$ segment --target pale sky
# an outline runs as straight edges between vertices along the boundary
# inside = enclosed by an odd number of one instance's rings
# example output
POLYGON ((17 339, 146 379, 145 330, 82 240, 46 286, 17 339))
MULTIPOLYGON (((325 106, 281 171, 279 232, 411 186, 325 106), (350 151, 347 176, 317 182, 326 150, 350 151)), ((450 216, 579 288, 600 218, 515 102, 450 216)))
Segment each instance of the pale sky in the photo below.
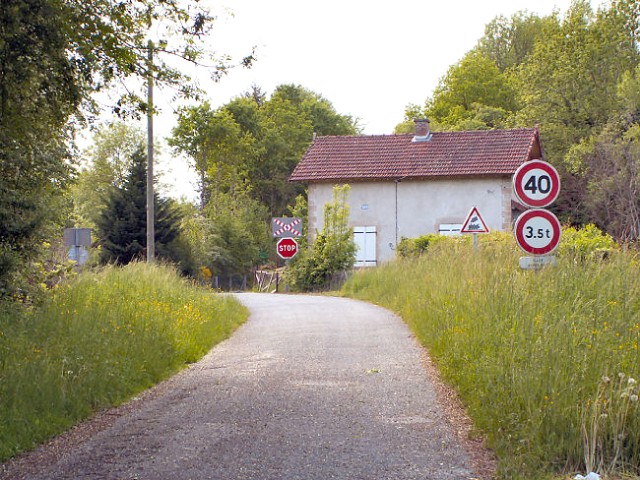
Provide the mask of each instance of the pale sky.
MULTIPOLYGON (((218 83, 203 82, 213 107, 221 106, 250 89, 255 82, 269 96, 279 84, 290 83, 300 85, 321 95, 332 103, 338 113, 357 117, 364 134, 392 134, 395 126, 402 121, 405 107, 410 103, 422 105, 432 93, 440 78, 475 45, 484 32, 485 25, 498 15, 510 16, 520 10, 545 15, 558 10, 564 15, 572 0, 444 0, 396 0, 392 2, 376 2, 360 0, 325 0, 315 3, 298 0, 222 0, 224 7, 217 1, 203 0, 219 16, 210 39, 213 50, 240 58, 250 52, 253 46, 257 46, 257 60, 251 70, 235 69, 218 83)), ((168 167, 169 148, 165 148, 160 168, 168 172, 164 179, 164 183, 173 183, 172 194, 196 198, 183 160, 173 159, 168 167)), ((175 123, 171 106, 165 105, 155 130, 158 137, 166 137, 175 123)), ((170 92, 156 92, 156 98, 161 105, 170 97, 170 92)), ((604 2, 592 0, 594 7, 604 2)))

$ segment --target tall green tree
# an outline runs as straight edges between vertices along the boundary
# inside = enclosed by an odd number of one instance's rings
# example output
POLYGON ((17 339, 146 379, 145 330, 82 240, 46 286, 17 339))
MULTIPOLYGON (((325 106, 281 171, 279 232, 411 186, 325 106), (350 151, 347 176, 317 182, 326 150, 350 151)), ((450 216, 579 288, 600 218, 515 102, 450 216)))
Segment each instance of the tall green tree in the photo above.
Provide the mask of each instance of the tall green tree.
POLYGON ((243 192, 232 195, 227 193, 216 193, 212 200, 206 208, 204 213, 209 222, 210 240, 209 250, 211 254, 207 259, 207 264, 215 275, 243 275, 249 273, 253 267, 266 263, 272 248, 272 242, 269 229, 269 213, 266 207, 243 192))
POLYGON ((57 218, 58 192, 65 188, 71 173, 69 165, 70 155, 66 144, 67 134, 67 120, 80 104, 82 96, 74 63, 67 55, 70 43, 64 32, 64 22, 54 4, 47 0, 6 0, 0 6, 0 295, 8 293, 17 282, 15 274, 24 268, 25 263, 37 253, 44 239, 50 235, 50 220, 57 218))
MULTIPOLYGON (((435 129, 466 129, 540 126, 545 159, 554 164, 562 176, 563 186, 560 197, 553 207, 564 221, 579 224, 594 222, 619 239, 628 239, 634 230, 632 219, 633 190, 635 143, 634 125, 639 122, 637 68, 640 62, 640 0, 615 0, 595 11, 587 0, 575 0, 565 13, 558 12, 543 18, 520 12, 510 18, 498 17, 488 24, 478 46, 450 69, 424 107, 408 105, 404 120, 427 116, 435 129)), ((397 132, 414 131, 410 121, 397 126, 397 132)))
POLYGON ((446 75, 440 81, 431 98, 427 100, 424 109, 414 106, 409 106, 405 113, 406 120, 410 121, 416 118, 430 118, 435 128, 449 130, 464 130, 497 128, 505 125, 508 121, 508 117, 516 110, 517 104, 516 92, 511 86, 506 75, 502 73, 494 61, 480 50, 472 50, 460 62, 450 67, 446 75))
POLYGON ((586 206, 589 194, 587 187, 588 181, 584 176, 585 170, 579 171, 573 168, 574 153, 581 143, 600 134, 612 118, 616 117, 620 109, 618 86, 627 72, 631 72, 638 63, 638 52, 628 19, 619 9, 614 6, 594 12, 588 2, 579 0, 573 3, 564 17, 558 20, 557 26, 547 30, 543 41, 538 42, 530 56, 513 72, 513 79, 519 91, 522 106, 517 115, 517 122, 521 125, 539 124, 547 160, 555 164, 563 179, 563 187, 559 198, 554 207, 564 220, 579 223, 587 223, 594 221, 591 209, 586 206))
MULTIPOLYGON (((115 80, 124 81, 131 77, 145 78, 150 72, 157 83, 171 86, 182 95, 196 96, 201 92, 188 75, 179 60, 209 69, 213 79, 217 80, 233 66, 231 58, 205 49, 203 40, 210 34, 215 19, 200 0, 141 0, 124 2, 113 0, 49 0, 58 9, 57 13, 64 25, 64 34, 69 41, 67 53, 83 81, 84 94, 109 87, 115 80), (149 71, 148 56, 150 45, 154 52, 153 70, 149 71), (162 37, 149 42, 150 27, 162 37)), ((119 114, 135 113, 147 107, 145 103, 132 88, 113 108, 119 114)), ((239 60, 241 65, 249 66, 254 59, 252 53, 239 60)))
POLYGON ((269 227, 269 214, 266 207, 243 193, 233 195, 219 192, 213 195, 212 199, 204 209, 193 209, 189 215, 184 216, 181 227, 181 236, 187 243, 197 267, 205 267, 214 275, 224 277, 249 274, 254 267, 264 264, 268 259, 272 244, 269 227))
POLYGON ((206 104, 186 109, 181 112, 177 126, 173 131, 170 142, 178 152, 186 154, 191 158, 200 174, 203 203, 207 203, 208 191, 224 192, 233 187, 243 186, 252 198, 266 205, 271 213, 276 216, 284 213, 286 209, 302 191, 300 186, 288 183, 288 177, 312 141, 314 132, 319 135, 342 135, 358 133, 357 121, 348 116, 338 114, 331 103, 317 94, 297 85, 280 85, 268 100, 258 87, 215 111, 206 104))
POLYGON ((625 72, 633 70, 637 61, 637 52, 625 29, 625 18, 613 8, 594 13, 588 1, 575 1, 557 28, 548 30, 544 40, 537 43, 533 52, 514 75, 524 106, 518 114, 520 124, 539 124, 544 135, 545 151, 553 162, 560 163, 571 145, 603 128, 611 114, 617 110, 617 85, 625 72))
MULTIPOLYGON (((140 78, 152 74, 157 82, 171 85, 186 96, 196 93, 193 83, 186 79, 181 66, 169 65, 167 58, 180 58, 192 63, 208 62, 216 79, 227 71, 230 61, 224 56, 208 58, 200 40, 209 32, 212 18, 196 0, 141 0, 137 1, 93 0, 2 0, 0 7, 0 294, 15 284, 15 275, 37 252, 60 209, 54 206, 61 198, 73 173, 72 162, 73 128, 89 106, 96 110, 98 105, 91 102, 91 94, 111 86, 116 81, 125 82, 132 77, 140 78), (157 53, 153 70, 149 73, 147 60, 149 27, 152 23, 162 29, 165 40, 157 41, 154 49, 157 53)), ((136 112, 147 107, 131 88, 132 93, 119 100, 113 107, 118 114, 136 112)), ((248 66, 254 58, 250 54, 239 62, 248 66)))
MULTIPOLYGON (((134 260, 144 258, 146 250, 146 152, 141 149, 132 156, 131 168, 122 186, 113 186, 106 200, 106 205, 97 220, 98 237, 101 248, 101 260, 106 263, 126 264, 134 260)), ((156 193, 155 200, 155 235, 157 257, 172 260, 171 244, 177 237, 179 233, 179 219, 176 211, 168 200, 159 198, 156 193)))
POLYGON ((614 131, 606 130, 597 137, 584 161, 589 166, 585 176, 588 182, 585 202, 590 220, 604 229, 620 242, 635 242, 640 240, 640 124, 635 124, 622 133, 614 131))
POLYGON ((208 176, 210 133, 210 125, 213 121, 214 113, 207 101, 200 105, 181 108, 178 112, 178 122, 168 142, 178 153, 186 154, 195 170, 198 176, 198 186, 201 208, 205 206, 210 197, 210 188, 208 176))
POLYGON ((556 14, 546 17, 542 17, 526 12, 518 12, 509 18, 501 15, 492 20, 485 28, 485 33, 478 43, 478 49, 481 53, 494 62, 501 72, 512 69, 525 62, 539 41, 544 41, 545 35, 549 28, 553 29, 558 23, 556 14))
POLYGON ((79 227, 85 227, 94 228, 97 221, 105 207, 105 200, 114 187, 122 187, 132 167, 132 160, 139 151, 146 149, 146 136, 141 130, 123 122, 116 122, 100 128, 93 137, 93 145, 82 154, 83 167, 78 173, 76 181, 71 188, 71 193, 74 203, 74 220, 79 227))
POLYGON ((571 171, 572 177, 578 178, 582 185, 580 207, 588 221, 594 223, 621 242, 639 241, 640 237, 640 66, 633 72, 626 72, 618 86, 619 110, 617 114, 611 115, 607 124, 603 130, 584 139, 580 143, 573 146, 565 157, 565 163, 571 171))
POLYGON ((172 133, 169 143, 176 151, 187 155, 198 173, 201 209, 208 204, 213 193, 226 192, 233 192, 237 189, 243 190, 246 179, 246 161, 251 155, 253 138, 242 130, 228 110, 224 109, 212 110, 208 102, 199 105, 184 108, 179 111, 178 122, 172 133))
POLYGON ((244 130, 251 133, 255 141, 252 158, 246 163, 251 196, 267 206, 274 217, 285 213, 288 205, 292 205, 297 195, 304 193, 302 186, 288 182, 289 176, 312 141, 314 133, 318 135, 349 135, 358 133, 357 121, 350 116, 339 114, 330 102, 322 96, 299 85, 284 84, 277 87, 269 99, 263 100, 255 91, 245 97, 257 107, 253 111, 258 115, 250 115, 251 110, 246 107, 239 109, 237 103, 229 105, 229 109, 244 130))

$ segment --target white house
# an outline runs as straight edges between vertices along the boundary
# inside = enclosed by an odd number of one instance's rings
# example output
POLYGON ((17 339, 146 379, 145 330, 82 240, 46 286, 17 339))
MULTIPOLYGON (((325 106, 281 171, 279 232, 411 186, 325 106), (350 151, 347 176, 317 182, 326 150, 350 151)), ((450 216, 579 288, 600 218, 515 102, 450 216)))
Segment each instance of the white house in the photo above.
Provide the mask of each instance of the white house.
POLYGON ((350 184, 350 221, 359 250, 356 266, 372 266, 393 258, 395 247, 402 237, 415 237, 430 233, 452 234, 458 232, 471 209, 476 207, 490 230, 511 230, 515 212, 520 209, 512 190, 512 176, 523 162, 543 157, 538 128, 526 129, 449 132, 430 132, 428 120, 416 121, 416 134, 363 136, 329 136, 316 138, 290 177, 291 181, 308 183, 309 230, 311 237, 322 228, 324 204, 332 200, 333 185, 350 184))

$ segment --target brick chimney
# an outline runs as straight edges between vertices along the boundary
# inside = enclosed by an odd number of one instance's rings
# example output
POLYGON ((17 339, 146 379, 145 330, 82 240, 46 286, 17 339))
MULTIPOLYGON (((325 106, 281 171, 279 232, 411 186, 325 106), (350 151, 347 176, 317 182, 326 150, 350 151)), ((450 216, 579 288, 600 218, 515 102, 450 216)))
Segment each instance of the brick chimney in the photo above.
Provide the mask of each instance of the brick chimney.
POLYGON ((412 142, 423 142, 430 141, 432 135, 430 132, 430 120, 426 119, 418 119, 414 120, 415 126, 415 135, 412 140, 412 142))

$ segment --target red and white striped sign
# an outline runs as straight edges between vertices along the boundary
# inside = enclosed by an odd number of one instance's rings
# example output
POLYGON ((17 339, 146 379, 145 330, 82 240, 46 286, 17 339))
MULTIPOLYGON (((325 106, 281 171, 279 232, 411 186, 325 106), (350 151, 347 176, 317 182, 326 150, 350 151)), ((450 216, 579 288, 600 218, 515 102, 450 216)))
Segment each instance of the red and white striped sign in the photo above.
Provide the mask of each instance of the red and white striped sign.
POLYGON ((302 236, 302 218, 297 218, 282 217, 278 218, 272 218, 272 236, 276 238, 293 238, 302 236))

